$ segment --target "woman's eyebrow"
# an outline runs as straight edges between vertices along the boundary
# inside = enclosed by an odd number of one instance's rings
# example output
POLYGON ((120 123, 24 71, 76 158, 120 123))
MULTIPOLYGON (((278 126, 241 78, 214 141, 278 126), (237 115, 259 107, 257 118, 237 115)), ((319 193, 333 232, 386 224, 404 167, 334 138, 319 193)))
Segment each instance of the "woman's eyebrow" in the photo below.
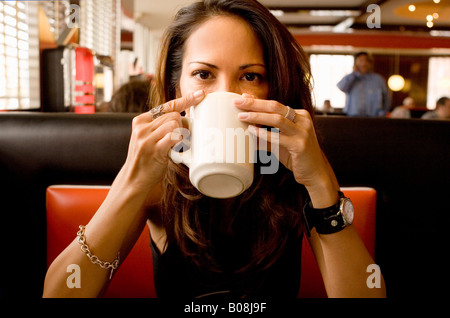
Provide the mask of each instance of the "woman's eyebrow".
POLYGON ((241 70, 251 67, 255 66, 259 66, 264 68, 267 67, 263 64, 259 63, 256 63, 252 64, 246 64, 239 67, 240 71, 241 70))
POLYGON ((198 61, 194 61, 189 63, 190 64, 202 64, 209 67, 209 68, 218 69, 219 67, 215 65, 209 63, 198 61))
MULTIPOLYGON (((265 64, 259 63, 248 63, 250 64, 246 64, 239 67, 240 70, 243 70, 247 68, 257 66, 265 68, 266 67, 265 64)), ((189 63, 190 64, 202 64, 210 68, 215 69, 219 69, 219 67, 213 64, 211 64, 206 62, 198 61, 194 61, 189 63)))

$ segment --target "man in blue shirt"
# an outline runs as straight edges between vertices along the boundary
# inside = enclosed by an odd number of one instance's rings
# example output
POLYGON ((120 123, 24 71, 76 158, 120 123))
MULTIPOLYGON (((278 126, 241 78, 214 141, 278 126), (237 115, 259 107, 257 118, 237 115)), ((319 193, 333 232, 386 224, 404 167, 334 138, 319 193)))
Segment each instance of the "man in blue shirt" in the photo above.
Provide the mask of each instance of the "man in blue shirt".
POLYGON ((354 71, 340 80, 337 85, 340 90, 346 93, 346 103, 344 111, 348 116, 371 117, 381 117, 386 115, 390 104, 387 87, 384 78, 372 71, 372 61, 367 52, 360 52, 355 55, 354 71))

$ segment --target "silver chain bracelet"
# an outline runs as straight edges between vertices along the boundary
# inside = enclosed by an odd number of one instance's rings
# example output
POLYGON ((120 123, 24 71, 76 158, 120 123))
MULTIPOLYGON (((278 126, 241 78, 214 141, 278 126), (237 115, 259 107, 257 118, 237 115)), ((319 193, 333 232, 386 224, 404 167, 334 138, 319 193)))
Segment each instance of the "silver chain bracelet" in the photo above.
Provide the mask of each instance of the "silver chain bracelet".
POLYGON ((120 259, 120 252, 118 252, 118 254, 116 258, 113 262, 106 262, 102 261, 95 255, 93 255, 89 249, 88 245, 86 243, 85 230, 85 226, 81 225, 79 226, 80 230, 77 233, 78 238, 78 242, 81 246, 81 250, 85 253, 92 263, 95 264, 99 265, 102 269, 107 269, 111 268, 109 279, 111 279, 114 271, 118 268, 119 263, 120 259))

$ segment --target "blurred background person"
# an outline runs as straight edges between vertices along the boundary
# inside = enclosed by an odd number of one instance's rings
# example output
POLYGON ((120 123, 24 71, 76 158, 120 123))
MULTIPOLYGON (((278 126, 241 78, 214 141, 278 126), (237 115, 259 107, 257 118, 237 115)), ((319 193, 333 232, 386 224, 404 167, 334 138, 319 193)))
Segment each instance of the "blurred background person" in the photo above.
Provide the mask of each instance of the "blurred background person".
POLYGON ((411 97, 407 97, 403 100, 403 104, 394 108, 390 115, 391 118, 402 118, 406 119, 411 118, 411 112, 410 110, 415 107, 415 102, 413 98, 411 97))
POLYGON ((323 107, 322 105, 322 110, 324 114, 331 113, 335 112, 334 111, 333 106, 332 108, 330 100, 324 100, 323 107))
POLYGON ((380 75, 373 72, 373 61, 367 52, 360 52, 354 55, 354 63, 353 72, 345 76, 337 83, 337 87, 346 94, 346 103, 344 111, 348 116, 371 117, 382 117, 386 115, 390 103, 386 84, 384 78, 380 75))
POLYGON ((137 113, 141 113, 145 112, 149 110, 149 94, 150 90, 151 82, 150 80, 131 80, 131 81, 121 86, 113 95, 107 109, 108 112, 122 112, 137 113))
POLYGON ((426 112, 421 118, 424 119, 446 120, 450 120, 450 98, 446 97, 442 97, 436 102, 436 106, 435 110, 426 112))

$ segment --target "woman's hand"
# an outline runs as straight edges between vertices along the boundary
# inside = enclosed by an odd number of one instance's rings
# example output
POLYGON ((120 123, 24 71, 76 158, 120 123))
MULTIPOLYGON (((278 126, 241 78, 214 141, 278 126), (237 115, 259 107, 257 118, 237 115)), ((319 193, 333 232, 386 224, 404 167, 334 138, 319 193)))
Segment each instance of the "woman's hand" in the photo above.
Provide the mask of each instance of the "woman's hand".
POLYGON ((205 92, 201 90, 163 104, 160 110, 157 114, 151 110, 138 116, 133 119, 132 128, 132 133, 126 162, 123 169, 127 172, 127 177, 131 180, 133 185, 144 191, 148 191, 161 181, 167 168, 169 158, 168 154, 171 148, 175 146, 180 140, 181 136, 177 134, 176 129, 182 127, 181 118, 180 113, 188 108, 197 104, 205 97, 205 92))
POLYGON ((334 204, 337 200, 338 185, 333 172, 319 145, 310 114, 305 109, 295 110, 296 114, 293 121, 290 120, 285 117, 288 111, 287 107, 275 101, 260 100, 248 95, 244 94, 242 99, 237 99, 235 105, 240 109, 246 112, 240 114, 239 119, 253 125, 259 125, 274 127, 279 129, 279 134, 268 132, 263 135, 259 129, 252 129, 259 138, 267 139, 273 152, 274 147, 279 147, 279 152, 278 156, 281 163, 292 171, 297 182, 303 184, 307 189, 311 196, 314 205, 318 208, 322 205, 325 207, 334 204), (322 203, 316 200, 316 205, 312 197, 316 193, 329 193, 330 198, 322 203))

